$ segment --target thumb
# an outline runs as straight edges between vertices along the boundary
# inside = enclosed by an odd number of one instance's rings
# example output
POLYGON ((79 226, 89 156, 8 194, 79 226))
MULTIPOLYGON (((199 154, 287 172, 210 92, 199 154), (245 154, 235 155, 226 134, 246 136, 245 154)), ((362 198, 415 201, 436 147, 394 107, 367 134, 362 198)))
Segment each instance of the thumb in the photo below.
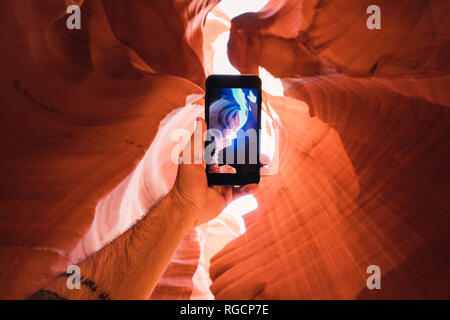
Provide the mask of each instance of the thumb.
POLYGON ((182 159, 180 166, 184 165, 195 164, 203 164, 203 136, 206 131, 206 123, 203 119, 198 117, 195 121, 195 125, 193 133, 180 154, 180 156, 182 159))
POLYGON ((194 131, 195 140, 195 144, 196 148, 194 148, 195 158, 198 161, 194 162, 197 164, 201 164, 205 166, 204 151, 204 146, 206 137, 207 125, 204 119, 200 117, 196 117, 196 127, 194 131))

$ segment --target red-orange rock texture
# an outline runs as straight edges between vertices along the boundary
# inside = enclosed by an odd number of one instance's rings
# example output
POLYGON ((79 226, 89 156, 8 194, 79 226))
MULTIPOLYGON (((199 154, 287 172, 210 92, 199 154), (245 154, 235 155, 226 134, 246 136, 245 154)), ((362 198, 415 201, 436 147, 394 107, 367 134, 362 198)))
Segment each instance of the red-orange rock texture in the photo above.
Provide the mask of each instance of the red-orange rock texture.
MULTIPOLYGON (((244 14, 233 19, 228 47, 230 62, 242 73, 257 73, 260 65, 282 81, 285 97, 264 96, 279 116, 279 173, 263 178, 256 195, 259 208, 245 216, 247 232, 230 242, 212 258, 210 268, 211 292, 218 298, 316 299, 327 298, 450 298, 450 165, 450 22, 448 1, 380 0, 382 30, 366 29, 366 9, 372 1, 271 0, 260 12, 244 14), (367 267, 374 264, 382 268, 382 290, 367 290, 367 267)), ((204 79, 211 68, 211 44, 215 33, 205 29, 205 17, 219 1, 61 0, 5 0, 0 2, 0 109, 2 120, 0 170, 0 298, 23 299, 67 267, 105 244, 130 225, 171 188, 176 168, 170 161, 168 128, 190 127, 202 108, 194 103, 202 96, 204 79), (75 3, 82 6, 82 29, 70 31, 65 27, 67 5, 75 3)), ((196 229, 183 240, 151 299, 190 298, 200 277, 194 276, 205 240, 196 229)), ((220 33, 224 26, 211 24, 220 33)))

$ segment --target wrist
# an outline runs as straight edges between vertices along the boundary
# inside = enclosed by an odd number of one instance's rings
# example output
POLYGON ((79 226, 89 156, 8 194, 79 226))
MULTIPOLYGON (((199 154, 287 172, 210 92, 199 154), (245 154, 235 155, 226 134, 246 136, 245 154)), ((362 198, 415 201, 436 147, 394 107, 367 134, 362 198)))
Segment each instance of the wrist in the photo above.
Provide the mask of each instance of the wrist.
POLYGON ((182 197, 176 192, 172 189, 165 197, 169 205, 169 210, 173 218, 182 223, 186 230, 184 231, 188 232, 197 226, 196 213, 191 206, 187 205, 182 197))

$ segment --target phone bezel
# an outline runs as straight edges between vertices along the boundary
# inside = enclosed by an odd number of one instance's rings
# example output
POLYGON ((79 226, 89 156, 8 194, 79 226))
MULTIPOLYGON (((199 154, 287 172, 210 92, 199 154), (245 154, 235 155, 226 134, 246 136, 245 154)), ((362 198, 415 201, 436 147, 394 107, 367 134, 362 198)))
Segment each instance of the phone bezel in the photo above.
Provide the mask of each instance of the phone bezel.
POLYGON ((241 174, 219 173, 208 173, 207 168, 205 169, 207 176, 208 185, 226 185, 241 186, 254 183, 260 183, 260 175, 259 171, 260 165, 259 159, 260 155, 260 149, 261 113, 261 103, 262 99, 261 88, 261 79, 256 75, 219 75, 217 74, 208 76, 205 83, 206 90, 205 99, 205 118, 208 130, 209 128, 209 116, 210 94, 209 90, 212 88, 244 88, 257 89, 258 93, 258 98, 257 109, 258 113, 257 118, 257 164, 254 165, 258 167, 255 174, 241 174))

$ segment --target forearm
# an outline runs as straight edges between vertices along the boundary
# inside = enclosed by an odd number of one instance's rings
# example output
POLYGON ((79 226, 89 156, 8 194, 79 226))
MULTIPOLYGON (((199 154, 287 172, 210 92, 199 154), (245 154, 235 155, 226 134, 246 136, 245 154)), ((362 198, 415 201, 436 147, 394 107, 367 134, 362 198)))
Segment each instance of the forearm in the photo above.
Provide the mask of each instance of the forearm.
POLYGON ((68 299, 144 299, 149 298, 157 282, 170 260, 177 246, 184 237, 194 226, 193 215, 187 210, 178 208, 170 193, 154 207, 150 211, 145 217, 124 233, 106 246, 78 264, 81 271, 81 289, 67 289, 67 277, 62 276, 58 277, 31 297, 36 298, 43 297, 47 294, 58 296, 68 299))

